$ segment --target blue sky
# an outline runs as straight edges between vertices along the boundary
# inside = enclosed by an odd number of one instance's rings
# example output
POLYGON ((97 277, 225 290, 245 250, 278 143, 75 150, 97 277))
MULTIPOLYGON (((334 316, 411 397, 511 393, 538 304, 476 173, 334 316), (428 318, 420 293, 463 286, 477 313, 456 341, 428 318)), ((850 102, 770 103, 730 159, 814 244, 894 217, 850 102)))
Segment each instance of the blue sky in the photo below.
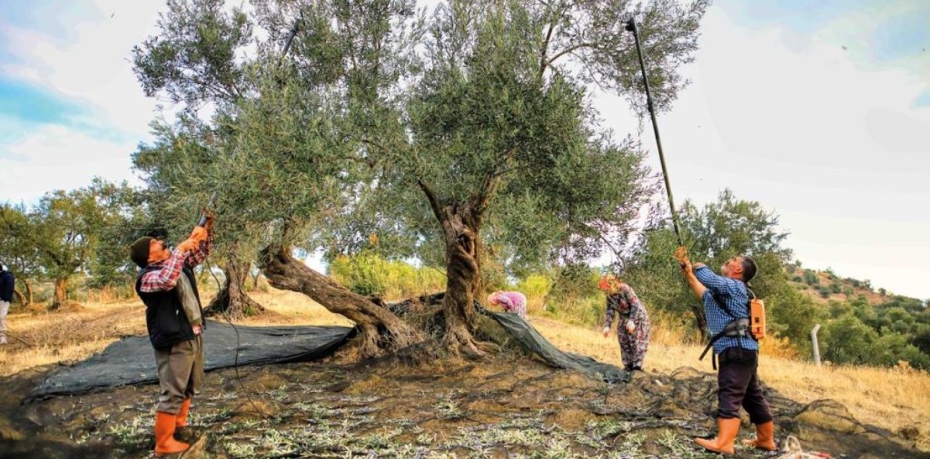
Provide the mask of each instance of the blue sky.
MULTIPOLYGON (((723 188, 731 188, 739 198, 758 200, 781 216, 781 226, 791 233, 787 243, 807 267, 832 268, 842 275, 868 279, 895 292, 930 299, 930 238, 930 190, 930 31, 930 1, 894 0, 717 0, 705 18, 697 61, 683 70, 692 83, 680 96, 672 111, 658 117, 675 199, 711 202, 723 188)), ((130 48, 152 32, 163 1, 81 0, 26 1, 6 0, 0 22, 0 201, 33 203, 47 190, 85 186, 95 176, 138 183, 130 170, 130 155, 139 142, 149 140, 148 123, 158 115, 171 116, 171 107, 160 109, 157 101, 145 98, 129 64, 130 48)), ((595 101, 607 125, 619 133, 639 134, 650 151, 653 168, 660 169, 650 130, 633 117, 622 99, 600 94, 595 101)))
POLYGON ((0 116, 13 119, 26 124, 38 123, 68 124, 81 115, 90 112, 89 107, 79 102, 74 101, 41 87, 20 80, 0 78, 0 116))

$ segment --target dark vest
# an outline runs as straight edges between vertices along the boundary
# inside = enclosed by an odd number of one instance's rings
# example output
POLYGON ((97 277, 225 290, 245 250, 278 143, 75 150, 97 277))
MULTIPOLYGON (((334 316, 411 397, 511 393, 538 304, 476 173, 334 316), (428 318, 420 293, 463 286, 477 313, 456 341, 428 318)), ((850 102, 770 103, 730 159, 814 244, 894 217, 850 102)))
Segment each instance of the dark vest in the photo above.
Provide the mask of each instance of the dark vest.
MULTIPOLYGON (((177 287, 167 291, 153 292, 141 292, 142 278, 146 273, 162 269, 161 266, 144 268, 137 277, 136 286, 136 292, 146 306, 146 323, 151 343, 156 350, 168 350, 176 343, 194 339, 193 328, 185 314, 177 287)), ((191 269, 184 267, 181 274, 186 276, 189 280, 199 307, 200 307, 200 300, 195 277, 191 269)))

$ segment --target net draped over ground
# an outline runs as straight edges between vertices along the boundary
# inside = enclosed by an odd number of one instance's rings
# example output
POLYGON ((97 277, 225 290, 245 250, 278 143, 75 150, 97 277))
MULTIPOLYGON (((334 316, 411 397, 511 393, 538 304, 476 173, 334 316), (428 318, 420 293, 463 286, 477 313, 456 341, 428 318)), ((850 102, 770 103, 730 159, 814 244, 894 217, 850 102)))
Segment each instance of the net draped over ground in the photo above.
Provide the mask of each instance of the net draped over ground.
POLYGON ((510 336, 521 344, 524 348, 540 357, 547 363, 555 367, 574 370, 596 379, 600 379, 612 383, 630 382, 631 373, 614 365, 599 362, 590 357, 561 351, 553 345, 541 335, 527 322, 516 314, 510 313, 498 313, 485 310, 480 311, 490 316, 507 331, 510 336))
MULTIPOLYGON (((285 326, 263 327, 239 326, 234 328, 228 324, 209 320, 205 332, 205 371, 211 371, 236 366, 237 329, 239 346, 238 365, 242 366, 315 360, 326 356, 345 343, 354 332, 354 328, 335 326, 285 326)), ((110 345, 101 352, 79 363, 53 371, 49 377, 39 384, 27 400, 39 399, 57 395, 74 395, 112 387, 137 384, 154 383, 158 381, 153 351, 148 336, 124 338, 110 345)))
MULTIPOLYGON (((211 371, 230 367, 316 360, 328 356, 354 336, 354 328, 335 326, 277 326, 263 327, 239 326, 234 328, 226 323, 210 321, 205 332, 205 371, 211 371), (238 360, 235 352, 237 345, 237 329, 239 348, 238 360)), ((38 385, 27 401, 62 395, 75 395, 113 387, 158 382, 152 349, 148 337, 127 337, 110 345, 101 352, 84 361, 58 369, 38 385)), ((613 383, 630 381, 630 373, 613 365, 598 362, 590 357, 563 352, 554 346, 534 329, 531 324, 513 313, 497 313, 482 309, 481 313, 491 316, 515 341, 553 367, 574 370, 591 377, 613 383)))

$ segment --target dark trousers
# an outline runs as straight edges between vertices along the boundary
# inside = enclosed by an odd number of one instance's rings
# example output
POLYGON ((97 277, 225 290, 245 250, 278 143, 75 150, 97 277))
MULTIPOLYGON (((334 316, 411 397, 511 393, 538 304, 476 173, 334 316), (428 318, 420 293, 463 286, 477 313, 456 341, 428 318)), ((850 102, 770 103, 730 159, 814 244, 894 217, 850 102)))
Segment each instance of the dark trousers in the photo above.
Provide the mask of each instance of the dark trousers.
POLYGON ((758 361, 758 352, 739 348, 726 348, 718 357, 719 364, 718 381, 718 418, 730 419, 739 417, 739 410, 741 406, 749 413, 751 422, 758 425, 773 420, 770 408, 762 391, 757 373, 758 361))

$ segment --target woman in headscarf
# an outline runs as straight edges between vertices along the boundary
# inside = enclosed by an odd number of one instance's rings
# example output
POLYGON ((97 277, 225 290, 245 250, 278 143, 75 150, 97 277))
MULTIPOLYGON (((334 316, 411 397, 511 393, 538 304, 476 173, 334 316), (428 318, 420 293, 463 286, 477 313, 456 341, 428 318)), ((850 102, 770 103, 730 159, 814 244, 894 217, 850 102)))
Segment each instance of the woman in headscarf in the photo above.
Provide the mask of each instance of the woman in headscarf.
POLYGON ((525 320, 526 318, 526 305, 527 301, 525 295, 519 292, 497 291, 490 294, 488 298, 488 303, 493 306, 499 306, 506 312, 510 312, 515 313, 525 320))
POLYGON ((643 362, 647 351, 650 331, 650 323, 646 309, 631 287, 611 274, 607 274, 600 280, 599 289, 605 292, 607 297, 603 336, 608 338, 615 314, 619 317, 617 328, 618 341, 620 345, 622 361, 625 368, 630 371, 638 370, 642 371, 643 362))

